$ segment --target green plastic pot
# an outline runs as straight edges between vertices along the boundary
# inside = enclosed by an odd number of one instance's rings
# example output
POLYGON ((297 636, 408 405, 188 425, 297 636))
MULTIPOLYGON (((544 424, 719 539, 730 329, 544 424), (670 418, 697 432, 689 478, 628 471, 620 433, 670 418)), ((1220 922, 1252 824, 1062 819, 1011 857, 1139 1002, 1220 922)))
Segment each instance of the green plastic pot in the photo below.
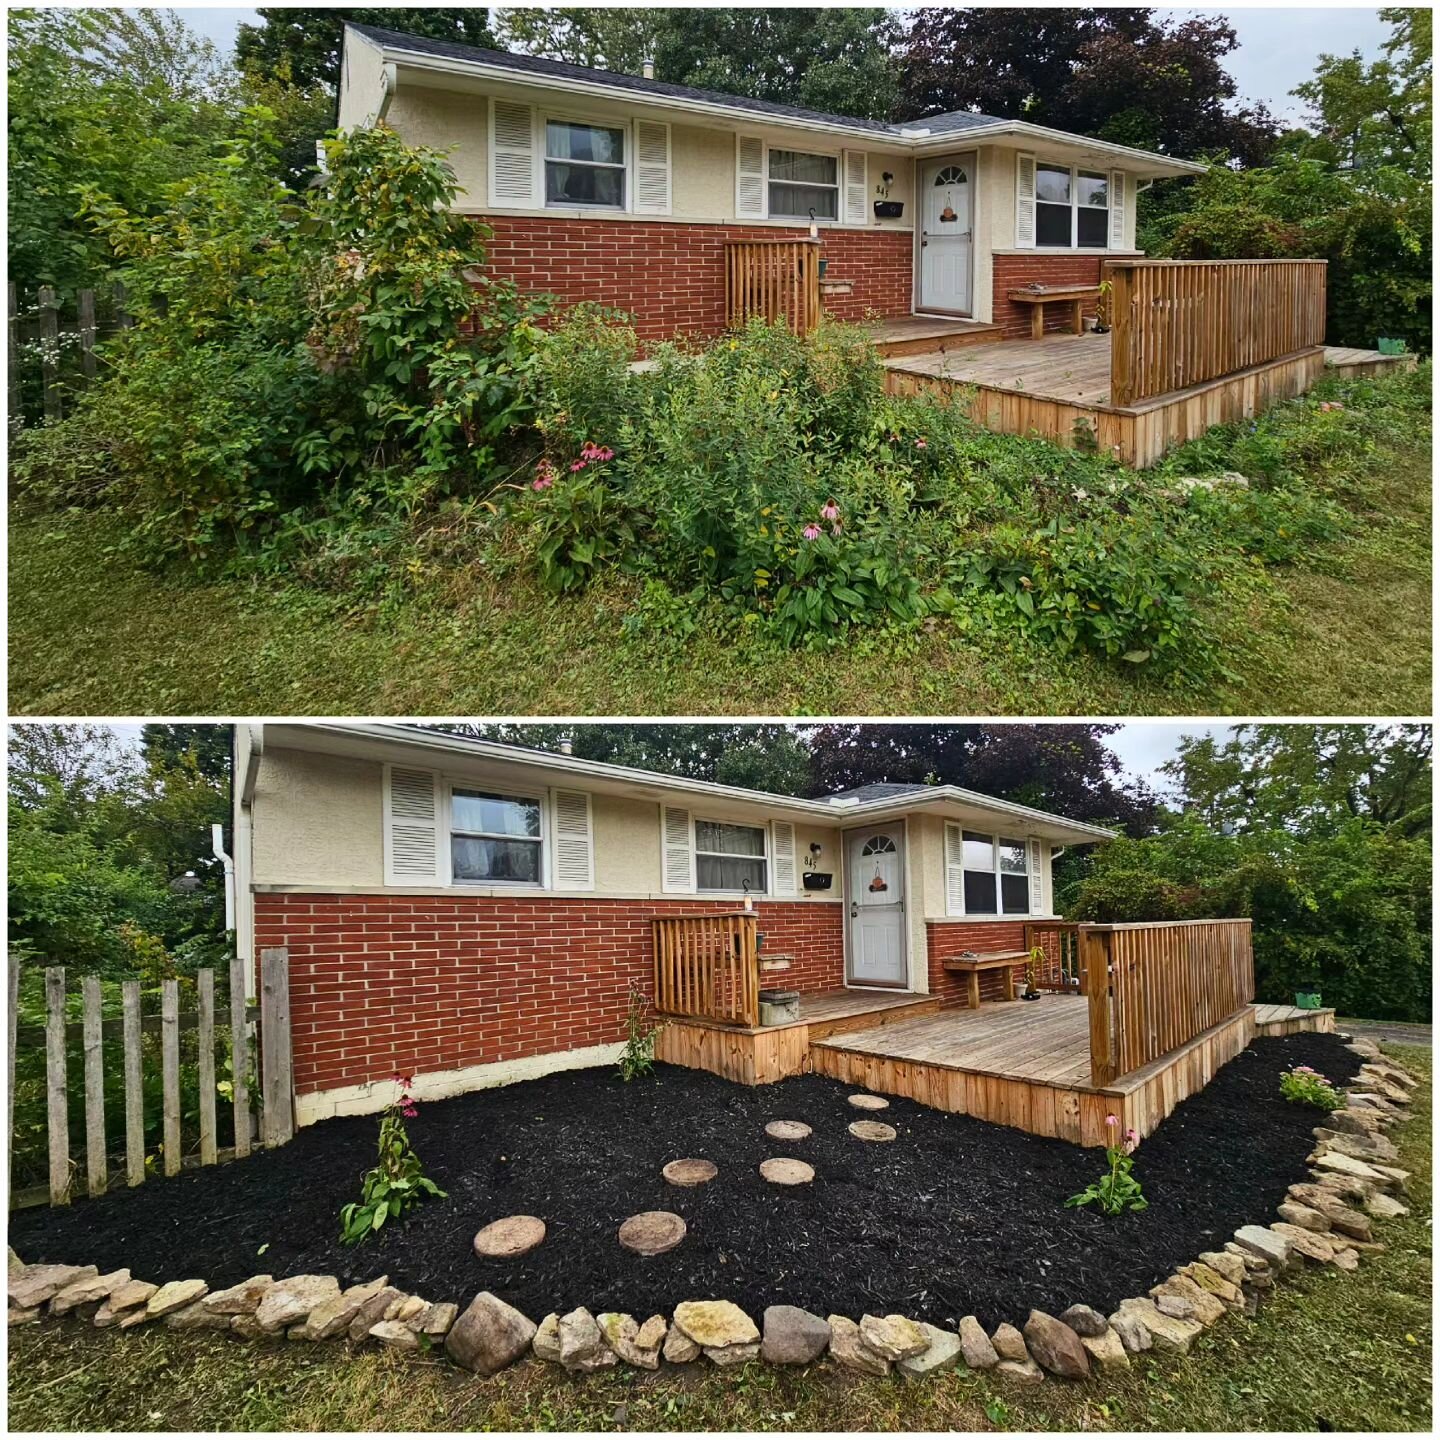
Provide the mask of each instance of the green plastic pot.
POLYGON ((1316 1010, 1322 1008, 1322 1000, 1321 993, 1317 990, 1298 990, 1295 995, 1295 1004, 1298 1009, 1316 1010))

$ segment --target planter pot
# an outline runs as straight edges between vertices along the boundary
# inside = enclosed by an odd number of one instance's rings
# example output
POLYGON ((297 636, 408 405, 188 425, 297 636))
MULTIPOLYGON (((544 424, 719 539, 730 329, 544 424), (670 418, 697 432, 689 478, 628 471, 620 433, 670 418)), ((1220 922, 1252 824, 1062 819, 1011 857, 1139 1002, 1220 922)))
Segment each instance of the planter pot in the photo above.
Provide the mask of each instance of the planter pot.
POLYGON ((1323 1007, 1321 993, 1317 990, 1298 990, 1295 994, 1295 1004, 1298 1009, 1317 1010, 1323 1007))
POLYGON ((800 1001, 798 992, 792 990, 764 989, 759 992, 759 1016, 761 1027, 793 1023, 798 1021, 800 1013, 800 1001))
POLYGON ((900 202, 884 200, 876 200, 874 204, 874 212, 877 218, 886 219, 897 219, 902 218, 904 209, 904 202, 900 202))
POLYGON ((1027 991, 1022 993, 1020 999, 1027 1001, 1037 1001, 1042 997, 1040 992, 1031 992, 1027 991))
POLYGON ((803 888, 807 891, 826 891, 832 888, 833 874, 823 872, 805 872, 802 877, 803 888))

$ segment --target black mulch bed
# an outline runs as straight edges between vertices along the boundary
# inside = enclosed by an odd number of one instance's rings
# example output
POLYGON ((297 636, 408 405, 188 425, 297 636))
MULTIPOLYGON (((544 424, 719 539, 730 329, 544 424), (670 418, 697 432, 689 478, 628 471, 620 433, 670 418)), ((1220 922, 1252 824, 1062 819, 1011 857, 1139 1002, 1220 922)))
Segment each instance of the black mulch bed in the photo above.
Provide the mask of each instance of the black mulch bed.
POLYGON ((1303 1178, 1318 1112, 1279 1099, 1279 1071, 1305 1062, 1343 1085, 1361 1063, 1333 1035, 1259 1039, 1141 1145, 1135 1166, 1151 1208, 1119 1219, 1063 1205, 1103 1168, 1103 1153, 894 1099, 881 1117, 900 1131, 892 1144, 863 1143, 847 1134, 852 1088, 815 1075, 750 1089, 684 1067, 660 1066, 651 1080, 624 1085, 608 1071, 576 1071, 420 1106, 411 1139, 448 1198, 423 1204, 408 1222, 353 1250, 337 1243, 337 1216, 373 1156, 375 1118, 343 1118, 311 1126, 279 1150, 57 1209, 22 1211, 11 1217, 11 1242, 25 1260, 124 1266, 152 1282, 199 1276, 218 1289, 254 1274, 332 1273, 353 1284, 387 1271, 392 1283, 431 1299, 467 1300, 488 1288, 536 1319, 580 1305, 649 1315, 693 1298, 730 1298, 756 1316, 770 1303, 792 1303, 820 1313, 898 1312, 940 1324, 974 1312, 988 1328, 1038 1307, 1053 1314, 1080 1300, 1107 1311, 1250 1222, 1267 1223, 1290 1183, 1303 1178), (544 1244, 516 1262, 481 1261, 471 1247, 480 1226, 514 1212, 541 1216, 550 1228, 544 1244), (673 1209, 687 1220, 689 1236, 670 1254, 643 1260, 618 1246, 615 1232, 625 1217, 649 1209, 673 1209), (775 1154, 804 1158, 818 1171, 813 1185, 783 1189, 760 1180, 757 1165, 775 1154), (720 1177, 699 1189, 675 1189, 660 1177, 665 1162, 687 1156, 714 1160, 720 1177), (815 1130, 805 1142, 772 1142, 763 1127, 776 1118, 800 1118, 815 1130))

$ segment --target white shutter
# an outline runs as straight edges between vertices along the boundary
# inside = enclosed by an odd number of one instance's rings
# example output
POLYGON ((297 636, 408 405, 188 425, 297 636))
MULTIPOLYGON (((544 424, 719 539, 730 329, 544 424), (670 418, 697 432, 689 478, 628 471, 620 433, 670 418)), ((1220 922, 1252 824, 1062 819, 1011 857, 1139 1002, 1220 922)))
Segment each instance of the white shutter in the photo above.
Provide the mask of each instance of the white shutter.
POLYGON ((1036 161, 1033 154, 1018 153, 1016 157, 1016 196, 1015 247, 1020 248, 1034 248, 1036 241, 1035 212, 1036 194, 1036 161))
POLYGON ((441 839, 439 777, 435 772, 386 765, 384 778, 383 831, 385 883, 399 885, 431 885, 449 879, 440 867, 441 839))
POLYGON ((735 210, 738 219, 765 219, 767 212, 766 147, 764 141, 754 136, 736 135, 736 187, 735 210))
POLYGON ((594 888, 594 870, 590 794, 581 791, 554 789, 552 794, 554 875, 553 888, 561 890, 589 890, 594 888))
POLYGON ((944 847, 946 910, 947 915, 964 915, 963 858, 963 845, 962 826, 946 822, 945 828, 944 847))
POLYGON ((771 823, 772 839, 772 858, 771 893, 777 895, 792 895, 796 893, 795 826, 791 823, 776 820, 771 823))
POLYGON ((868 184, 867 179, 867 157, 864 151, 846 150, 843 154, 843 215, 845 223, 851 225, 865 225, 867 221, 868 184))
POLYGON ((1109 195, 1110 201, 1109 224, 1109 246, 1113 249, 1126 249, 1126 179, 1125 172, 1113 169, 1109 174, 1109 195))
POLYGON ((693 893, 695 889, 694 855, 690 811, 662 805, 661 817, 662 821, 663 855, 662 890, 668 893, 693 893))
POLYGON ((1035 915, 1042 915, 1047 913, 1045 902, 1045 853, 1042 841, 1031 836, 1028 840, 1029 862, 1030 914, 1035 915))
POLYGON ((645 214, 669 214, 671 210, 671 133, 669 124, 638 119, 635 123, 635 194, 633 211, 645 214))
POLYGON ((541 203, 537 181, 537 147, 533 106, 492 97, 490 118, 489 173, 490 202, 496 206, 533 207, 541 203))

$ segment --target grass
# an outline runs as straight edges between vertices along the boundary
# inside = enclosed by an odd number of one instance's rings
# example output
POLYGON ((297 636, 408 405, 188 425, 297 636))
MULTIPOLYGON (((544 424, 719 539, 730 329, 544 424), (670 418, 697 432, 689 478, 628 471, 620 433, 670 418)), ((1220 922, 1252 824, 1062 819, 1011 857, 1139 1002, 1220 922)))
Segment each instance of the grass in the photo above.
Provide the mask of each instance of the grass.
POLYGON ((1431 1054, 1423 1048, 1385 1047, 1422 1081, 1412 1119, 1394 1133, 1412 1178, 1409 1217, 1381 1225, 1387 1248, 1351 1275, 1311 1268, 1276 1291, 1252 1321, 1230 1315, 1199 1341, 1186 1361, 1146 1355, 1124 1377, 1028 1390, 963 1370, 921 1383, 857 1378, 827 1363, 796 1373, 750 1364, 737 1374, 703 1366, 695 1373, 613 1371, 576 1379, 534 1362, 482 1381, 437 1361, 407 1361, 368 1351, 350 1355, 341 1346, 257 1346, 151 1328, 122 1336, 69 1321, 10 1332, 10 1425, 16 1430, 639 1430, 1154 1430, 1429 1430, 1431 1423, 1431 1054))
POLYGON ((145 570, 125 547, 124 520, 104 511, 13 512, 10 529, 10 711, 30 715, 155 713, 556 714, 1428 714, 1430 707, 1430 452, 1428 424, 1377 444, 1356 466, 1357 535, 1307 552, 1303 566, 1279 568, 1221 594, 1210 617, 1225 638, 1225 664, 1239 679, 1189 690, 1083 654, 1066 656, 1021 638, 967 633, 960 622, 933 620, 911 633, 873 632, 831 650, 795 652, 733 636, 706 613, 687 638, 621 632, 639 599, 638 582, 614 576, 575 598, 556 598, 522 573, 498 580, 481 560, 440 565, 414 558, 395 597, 375 603, 295 585, 197 580, 190 572, 145 570))

